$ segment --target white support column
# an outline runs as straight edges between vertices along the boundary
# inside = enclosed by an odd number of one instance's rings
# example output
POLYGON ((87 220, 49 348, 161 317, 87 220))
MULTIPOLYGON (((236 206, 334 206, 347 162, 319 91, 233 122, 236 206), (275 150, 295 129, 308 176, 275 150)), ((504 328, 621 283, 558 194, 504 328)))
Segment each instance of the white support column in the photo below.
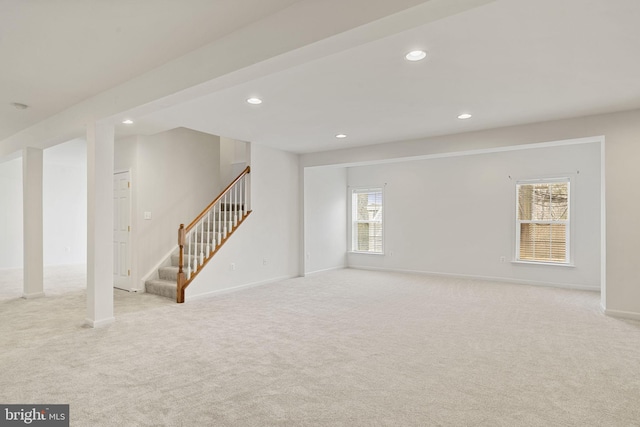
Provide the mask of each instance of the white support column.
POLYGON ((44 296, 43 285, 43 149, 28 147, 23 149, 23 242, 23 298, 32 298, 44 296))
POLYGON ((87 128, 87 231, 87 314, 86 323, 92 327, 99 327, 112 323, 115 319, 113 313, 113 268, 114 264, 113 253, 113 182, 114 160, 114 126, 95 123, 88 123, 87 128))

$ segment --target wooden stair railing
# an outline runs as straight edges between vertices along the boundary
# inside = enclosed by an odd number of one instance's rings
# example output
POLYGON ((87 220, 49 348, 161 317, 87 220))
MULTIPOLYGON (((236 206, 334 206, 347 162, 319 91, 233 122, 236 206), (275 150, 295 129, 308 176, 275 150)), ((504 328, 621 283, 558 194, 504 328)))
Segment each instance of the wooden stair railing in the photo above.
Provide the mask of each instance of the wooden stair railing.
POLYGON ((249 208, 249 178, 250 168, 249 166, 230 184, 186 227, 182 223, 178 231, 179 259, 176 302, 184 303, 185 290, 202 269, 248 216, 252 212, 249 208))

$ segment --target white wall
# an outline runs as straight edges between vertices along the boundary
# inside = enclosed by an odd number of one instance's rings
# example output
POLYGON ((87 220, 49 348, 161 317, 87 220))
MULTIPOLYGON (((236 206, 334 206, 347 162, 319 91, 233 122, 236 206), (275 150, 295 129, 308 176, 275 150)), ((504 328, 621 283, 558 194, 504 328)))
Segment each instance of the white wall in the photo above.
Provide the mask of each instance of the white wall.
POLYGON ((250 149, 252 209, 252 213, 189 286, 186 290, 186 299, 202 295, 254 284, 264 283, 282 278, 299 276, 300 238, 300 185, 297 155, 253 144, 250 149), (235 271, 230 268, 230 263, 235 263, 235 271))
POLYGON ((129 170, 137 165, 138 139, 141 137, 135 136, 117 139, 114 144, 114 169, 119 172, 129 170))
POLYGON ((381 256, 351 253, 348 257, 349 266, 426 272, 502 279, 514 282, 549 284, 600 290, 600 143, 583 144, 424 160, 348 168, 349 187, 365 187, 386 185, 384 195, 385 254, 381 256), (515 184, 518 179, 526 179, 570 176, 572 204, 571 242, 573 267, 522 264, 509 262, 515 257, 515 184), (499 262, 504 255, 507 262, 499 262))
POLYGON ((22 215, 23 211, 22 196, 22 158, 15 159, 0 163, 0 269, 23 268, 23 220, 22 215))
POLYGON ((370 161, 382 161, 393 158, 427 155, 477 149, 508 146, 604 135, 606 139, 605 150, 606 238, 602 240, 606 248, 606 267, 603 271, 603 306, 610 315, 640 319, 640 246, 640 228, 637 224, 637 213, 640 209, 640 187, 634 184, 640 181, 640 169, 637 165, 637 160, 640 156, 640 110, 576 118, 451 135, 383 144, 362 148, 355 148, 300 156, 303 167, 311 166, 359 163, 370 161))
POLYGON ((132 273, 133 286, 142 289, 141 279, 155 267, 177 244, 177 234, 180 223, 186 225, 200 213, 219 193, 221 185, 219 177, 220 148, 219 137, 181 128, 150 136, 140 136, 117 141, 115 152, 115 170, 130 169, 132 173, 132 273), (144 220, 144 212, 151 212, 151 220, 144 220))
POLYGON ((304 238, 305 274, 326 270, 346 267, 347 240, 347 168, 309 168, 304 170, 304 238))
MULTIPOLYGON (((86 143, 82 140, 73 140, 52 147, 43 151, 43 260, 45 265, 81 264, 86 262, 86 224, 87 184, 86 169, 86 143)), ((0 268, 23 268, 22 167, 22 159, 18 158, 0 164, 0 198, 2 205, 0 215, 0 268)))
POLYGON ((246 153, 247 147, 247 143, 242 141, 235 140, 230 138, 220 137, 220 178, 224 187, 228 184, 240 174, 247 167, 247 157, 246 153))
POLYGON ((43 257, 45 265, 86 264, 87 250, 87 180, 86 141, 77 139, 44 150, 43 155, 43 257))

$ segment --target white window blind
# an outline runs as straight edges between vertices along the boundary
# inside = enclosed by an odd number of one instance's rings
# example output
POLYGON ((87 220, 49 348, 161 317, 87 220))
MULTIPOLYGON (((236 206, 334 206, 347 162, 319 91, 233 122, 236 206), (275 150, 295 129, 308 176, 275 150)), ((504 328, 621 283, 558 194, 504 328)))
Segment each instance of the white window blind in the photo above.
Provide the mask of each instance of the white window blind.
POLYGON ((352 198, 351 202, 352 214, 352 251, 358 252, 379 253, 383 253, 383 193, 382 188, 360 188, 352 190, 352 198))
POLYGON ((564 263, 569 263, 569 240, 570 218, 569 214, 570 200, 570 182, 568 178, 531 182, 517 182, 517 209, 516 252, 517 260, 524 261, 564 263))

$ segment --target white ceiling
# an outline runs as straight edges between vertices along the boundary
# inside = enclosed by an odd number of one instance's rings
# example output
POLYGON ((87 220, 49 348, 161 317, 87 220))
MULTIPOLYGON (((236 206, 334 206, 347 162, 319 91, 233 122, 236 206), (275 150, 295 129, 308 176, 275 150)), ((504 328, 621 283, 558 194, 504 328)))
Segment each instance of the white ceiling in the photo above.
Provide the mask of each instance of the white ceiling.
POLYGON ((408 139, 637 108, 640 101, 640 0, 501 0, 474 9, 231 88, 167 110, 139 118, 136 131, 150 133, 178 126, 183 126, 206 132, 264 144, 285 150, 302 153, 408 139), (417 46, 430 52, 427 60, 410 64, 403 55, 417 46), (261 106, 249 106, 243 101, 250 95, 258 95, 265 100, 261 106), (461 112, 471 112, 474 117, 466 122, 456 119, 461 112), (334 135, 345 132, 349 138, 337 140, 334 135))
POLYGON ((298 0, 81 0, 36 1, 32 0, 0 0, 0 140, 86 99, 143 73, 288 6, 298 0), (32 106, 27 110, 19 111, 11 106, 14 101, 32 106))
MULTIPOLYGON (((353 47, 349 44, 329 55, 258 77, 175 106, 134 118, 134 126, 118 125, 116 134, 152 133, 180 126, 302 153, 424 137, 584 115, 640 108, 640 0, 498 0, 465 12, 419 26, 407 24, 403 31, 353 47), (426 61, 410 63, 403 59, 407 51, 420 47, 430 52, 426 61), (261 106, 248 106, 244 99, 257 94, 265 100, 261 106), (475 117, 464 122, 455 118, 462 112, 471 112, 475 117), (349 134, 343 141, 334 137, 337 133, 349 134)), ((94 0, 87 2, 115 16, 109 25, 93 33, 84 22, 87 37, 113 37, 130 32, 153 32, 175 20, 160 42, 144 37, 124 52, 106 50, 108 54, 92 55, 90 42, 82 50, 74 46, 83 26, 71 19, 52 25, 45 17, 54 10, 39 12, 37 22, 48 27, 52 38, 70 45, 62 61, 51 59, 59 69, 32 88, 37 100, 46 100, 42 117, 129 78, 176 55, 181 50, 186 51, 289 4, 291 0, 196 1, 188 14, 176 6, 184 2, 161 2, 169 10, 144 14, 141 5, 136 14, 150 17, 134 22, 115 13, 131 2, 116 2, 121 8, 112 8, 113 3, 94 0), (202 16, 210 19, 216 8, 229 7, 213 33, 203 34, 202 16), (92 81, 92 71, 107 68, 114 71, 92 81), (171 37, 188 34, 178 47, 171 37), (74 37, 66 25, 73 26, 74 37)), ((0 67, 2 100, 38 104, 28 99, 13 98, 13 80, 24 83, 20 74, 10 75, 0 67)), ((8 49, 6 25, 12 20, 0 15, 0 54, 6 51, 34 66, 34 58, 21 58, 17 48, 8 49)), ((0 110, 0 139, 25 123, 14 123, 4 104, 0 110)), ((24 52, 32 52, 43 40, 29 40, 24 52)), ((31 2, 0 0, 0 6, 22 4, 31 2)), ((33 70, 27 81, 37 80, 42 72, 33 70)), ((28 4, 17 8, 28 12, 28 4)))

